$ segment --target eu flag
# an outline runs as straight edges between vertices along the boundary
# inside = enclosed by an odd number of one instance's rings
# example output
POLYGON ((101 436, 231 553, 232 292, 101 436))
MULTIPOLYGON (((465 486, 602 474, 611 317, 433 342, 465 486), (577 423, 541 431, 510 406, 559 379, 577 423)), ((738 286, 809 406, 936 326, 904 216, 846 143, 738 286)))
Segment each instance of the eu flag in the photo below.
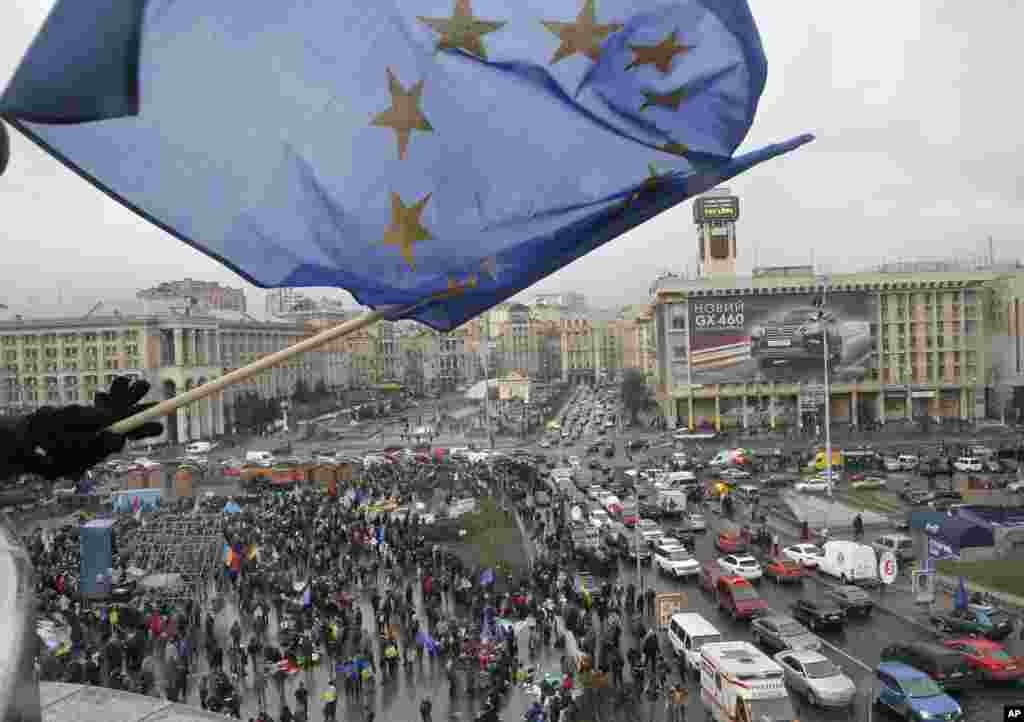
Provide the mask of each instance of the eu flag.
POLYGON ((262 287, 337 286, 368 306, 412 304, 441 293, 447 298, 418 307, 412 316, 440 330, 449 330, 644 221, 760 163, 811 140, 805 135, 740 156, 733 155, 751 126, 768 71, 761 41, 746 0, 354 0, 314 2, 253 2, 249 0, 59 0, 0 100, 0 113, 45 149, 126 206, 262 287))

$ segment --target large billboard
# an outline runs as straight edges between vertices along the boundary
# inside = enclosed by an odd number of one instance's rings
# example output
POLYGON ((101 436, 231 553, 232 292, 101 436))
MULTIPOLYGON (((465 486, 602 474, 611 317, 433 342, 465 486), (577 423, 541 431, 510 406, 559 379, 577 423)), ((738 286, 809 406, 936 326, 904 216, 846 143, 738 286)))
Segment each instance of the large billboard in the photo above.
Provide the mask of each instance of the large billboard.
POLYGON ((856 381, 864 378, 877 359, 876 341, 871 334, 871 326, 878 318, 877 295, 865 292, 829 294, 823 312, 814 305, 816 296, 809 294, 803 295, 725 296, 690 299, 690 359, 692 384, 704 384, 760 382, 801 383, 821 383, 823 379, 824 355, 827 341, 831 378, 834 382, 856 381))

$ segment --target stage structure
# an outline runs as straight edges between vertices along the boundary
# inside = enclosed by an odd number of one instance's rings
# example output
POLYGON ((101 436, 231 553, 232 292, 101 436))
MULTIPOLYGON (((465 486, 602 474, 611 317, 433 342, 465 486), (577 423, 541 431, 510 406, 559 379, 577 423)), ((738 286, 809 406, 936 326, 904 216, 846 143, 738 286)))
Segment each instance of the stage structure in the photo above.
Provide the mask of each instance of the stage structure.
POLYGON ((142 569, 151 577, 155 575, 179 575, 182 583, 151 587, 151 594, 169 601, 201 600, 205 598, 209 583, 222 568, 225 540, 223 534, 223 517, 219 514, 162 514, 134 532, 126 542, 124 551, 132 566, 142 569))

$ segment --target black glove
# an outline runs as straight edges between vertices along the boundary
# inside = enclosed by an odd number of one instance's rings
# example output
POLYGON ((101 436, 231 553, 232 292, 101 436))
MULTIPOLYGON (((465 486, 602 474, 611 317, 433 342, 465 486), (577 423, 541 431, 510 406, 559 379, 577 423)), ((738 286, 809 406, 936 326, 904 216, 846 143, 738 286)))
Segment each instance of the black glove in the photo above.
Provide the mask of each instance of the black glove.
POLYGON ((146 380, 132 381, 126 377, 117 377, 108 392, 97 392, 94 407, 72 405, 58 408, 43 407, 26 419, 19 434, 18 462, 25 472, 38 474, 49 479, 79 475, 111 454, 120 452, 127 441, 160 435, 163 431, 163 424, 156 422, 147 423, 125 434, 117 434, 104 430, 109 426, 155 405, 137 403, 148 393, 150 386, 146 380))

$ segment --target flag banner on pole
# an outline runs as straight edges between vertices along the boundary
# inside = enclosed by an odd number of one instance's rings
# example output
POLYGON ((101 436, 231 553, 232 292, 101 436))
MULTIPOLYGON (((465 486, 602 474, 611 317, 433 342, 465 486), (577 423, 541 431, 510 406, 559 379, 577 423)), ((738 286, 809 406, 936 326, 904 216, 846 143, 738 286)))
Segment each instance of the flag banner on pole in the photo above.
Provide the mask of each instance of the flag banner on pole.
POLYGON ((812 138, 808 135, 733 157, 752 124, 767 77, 767 61, 747 0, 554 0, 508 3, 489 0, 371 0, 307 3, 182 0, 59 0, 0 100, 0 114, 54 156, 135 212, 261 287, 332 286, 347 289, 362 305, 409 305, 440 295, 437 301, 407 309, 406 315, 440 330, 451 329, 652 217, 812 138))

